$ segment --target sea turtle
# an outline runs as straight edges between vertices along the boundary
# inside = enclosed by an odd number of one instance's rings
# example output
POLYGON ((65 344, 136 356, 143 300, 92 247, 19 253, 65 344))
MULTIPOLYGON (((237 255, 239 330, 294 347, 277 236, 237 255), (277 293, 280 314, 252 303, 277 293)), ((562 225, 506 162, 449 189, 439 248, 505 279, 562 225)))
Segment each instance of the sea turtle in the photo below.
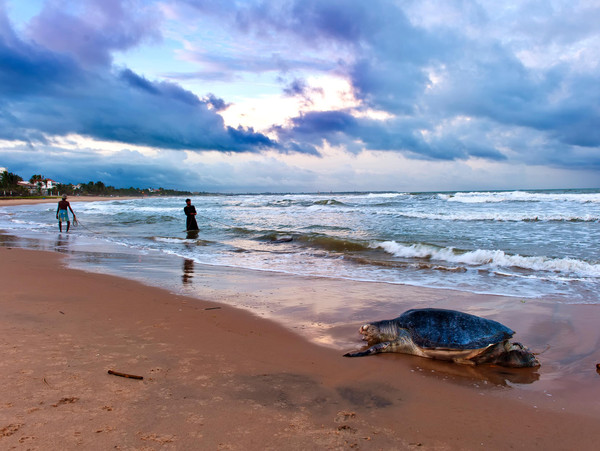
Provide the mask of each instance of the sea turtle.
POLYGON ((507 367, 535 367, 540 365, 535 355, 520 343, 509 341, 515 331, 495 321, 453 310, 426 308, 408 310, 396 319, 380 321, 363 325, 359 331, 370 347, 363 351, 344 354, 348 357, 365 356, 385 352, 396 352, 473 365, 489 363, 507 367))

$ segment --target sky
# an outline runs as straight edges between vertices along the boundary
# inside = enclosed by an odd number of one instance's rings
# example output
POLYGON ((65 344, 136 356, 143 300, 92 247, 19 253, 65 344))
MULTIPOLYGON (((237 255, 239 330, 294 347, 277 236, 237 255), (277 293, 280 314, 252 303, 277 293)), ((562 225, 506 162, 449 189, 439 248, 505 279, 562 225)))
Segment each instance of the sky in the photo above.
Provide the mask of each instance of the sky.
POLYGON ((62 183, 98 181, 118 187, 150 187, 215 192, 415 191, 579 188, 600 188, 600 0, 560 0, 484 1, 454 0, 0 0, 0 166, 27 179, 38 173, 62 183))

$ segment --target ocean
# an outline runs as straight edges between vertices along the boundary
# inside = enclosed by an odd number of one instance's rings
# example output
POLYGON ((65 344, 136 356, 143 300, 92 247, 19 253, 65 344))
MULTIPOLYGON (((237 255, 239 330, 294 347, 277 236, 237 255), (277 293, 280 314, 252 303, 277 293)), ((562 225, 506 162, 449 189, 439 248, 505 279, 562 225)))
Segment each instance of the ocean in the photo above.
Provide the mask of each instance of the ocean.
MULTIPOLYGON (((68 233, 59 234, 55 217, 56 203, 0 207, 0 229, 26 246, 69 253, 73 265, 100 271, 120 273, 128 261, 151 257, 167 263, 157 264, 154 273, 146 271, 138 278, 151 283, 172 262, 184 260, 189 266, 195 264, 284 273, 292 275, 452 289, 466 292, 504 295, 520 299, 543 298, 550 302, 589 304, 600 304, 600 190, 579 190, 482 192, 255 194, 223 195, 200 195, 193 198, 200 230, 197 236, 185 232, 184 197, 154 197, 126 200, 118 199, 102 202, 73 202, 72 206, 81 222, 68 233)), ((177 263, 174 272, 181 273, 181 265, 177 263)))

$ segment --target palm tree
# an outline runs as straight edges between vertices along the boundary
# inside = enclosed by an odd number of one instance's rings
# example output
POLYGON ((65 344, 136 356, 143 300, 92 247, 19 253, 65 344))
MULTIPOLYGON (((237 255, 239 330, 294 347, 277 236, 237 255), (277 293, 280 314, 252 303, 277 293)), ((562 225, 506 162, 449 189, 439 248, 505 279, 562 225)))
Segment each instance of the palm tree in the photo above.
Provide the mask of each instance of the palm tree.
POLYGON ((30 179, 30 183, 31 183, 37 186, 38 192, 39 193, 41 193, 44 177, 42 175, 38 174, 34 174, 30 179))
MULTIPOLYGON (((12 196, 12 191, 15 190, 20 191, 20 187, 18 186, 18 182, 24 180, 16 174, 7 171, 3 171, 0 175, 0 185, 4 190, 9 189, 12 196)), ((4 195, 6 195, 6 191, 4 191, 4 195)))
POLYGON ((16 174, 6 171, 5 171, 1 174, 0 181, 0 185, 4 188, 16 187, 18 182, 23 180, 21 177, 16 174))

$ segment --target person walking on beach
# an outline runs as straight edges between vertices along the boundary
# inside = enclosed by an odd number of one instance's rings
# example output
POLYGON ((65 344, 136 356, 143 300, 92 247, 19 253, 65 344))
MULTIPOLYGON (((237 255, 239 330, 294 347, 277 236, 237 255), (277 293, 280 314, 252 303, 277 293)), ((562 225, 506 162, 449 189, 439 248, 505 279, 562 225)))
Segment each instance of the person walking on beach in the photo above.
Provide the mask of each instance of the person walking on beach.
POLYGON ((186 207, 184 207, 184 212, 187 218, 186 221, 186 231, 198 231, 199 229, 195 217, 197 214, 195 207, 191 203, 191 199, 187 198, 185 202, 186 202, 186 207))
POLYGON ((66 199, 68 195, 64 194, 62 196, 62 200, 58 202, 58 206, 56 216, 59 222, 59 231, 62 232, 62 222, 67 222, 66 231, 68 232, 70 227, 70 223, 69 219, 68 210, 70 210, 73 215, 73 220, 76 224, 76 217, 69 203, 66 199))

